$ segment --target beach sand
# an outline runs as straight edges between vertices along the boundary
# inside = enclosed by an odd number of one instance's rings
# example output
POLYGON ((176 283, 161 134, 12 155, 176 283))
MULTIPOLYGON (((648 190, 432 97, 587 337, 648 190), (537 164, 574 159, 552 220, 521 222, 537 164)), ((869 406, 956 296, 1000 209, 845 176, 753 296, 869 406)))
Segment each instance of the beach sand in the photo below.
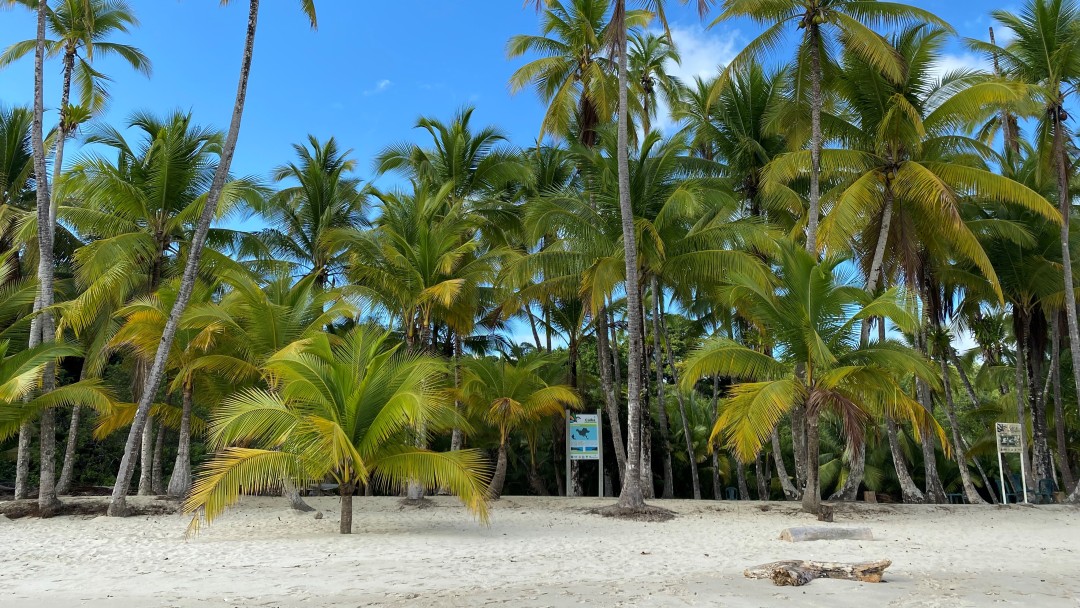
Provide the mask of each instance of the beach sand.
POLYGON ((479 525, 452 497, 437 497, 427 508, 405 507, 395 498, 356 498, 353 536, 339 536, 336 498, 310 498, 324 518, 294 512, 279 498, 249 498, 189 540, 184 537, 190 518, 179 514, 128 518, 82 517, 0 519, 0 607, 9 608, 88 606, 174 607, 543 606, 938 606, 951 607, 1003 605, 1080 607, 1080 510, 1071 507, 840 505, 833 526, 868 526, 874 532, 874 541, 825 541, 790 544, 777 539, 786 526, 818 524, 790 503, 770 503, 768 512, 757 502, 653 501, 677 513, 673 522, 643 523, 607 519, 586 512, 613 499, 507 497, 493 504, 490 526, 479 525), (894 562, 880 585, 820 579, 802 587, 774 587, 770 581, 744 579, 742 571, 749 566, 782 559, 854 561, 885 558, 894 562))

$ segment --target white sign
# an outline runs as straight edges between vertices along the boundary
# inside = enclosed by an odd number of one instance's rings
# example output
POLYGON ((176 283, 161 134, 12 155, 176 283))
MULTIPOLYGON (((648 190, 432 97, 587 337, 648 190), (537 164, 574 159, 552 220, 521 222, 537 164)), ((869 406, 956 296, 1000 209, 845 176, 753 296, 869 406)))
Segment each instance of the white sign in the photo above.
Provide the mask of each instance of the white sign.
POLYGON ((600 460, 600 423, 598 414, 588 414, 568 412, 569 456, 571 460, 600 460))
POLYGON ((1005 423, 997 422, 996 426, 997 445, 1000 453, 1022 453, 1022 448, 1021 436, 1022 430, 1021 425, 1017 423, 1005 423))

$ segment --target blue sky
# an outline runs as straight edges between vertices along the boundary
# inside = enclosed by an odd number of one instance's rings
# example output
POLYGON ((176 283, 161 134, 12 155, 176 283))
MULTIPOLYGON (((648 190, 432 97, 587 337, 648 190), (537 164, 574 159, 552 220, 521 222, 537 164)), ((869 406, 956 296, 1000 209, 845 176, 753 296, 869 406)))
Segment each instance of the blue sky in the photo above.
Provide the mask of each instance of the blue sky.
MULTIPOLYGON (((295 0, 264 1, 249 94, 234 170, 236 174, 265 176, 272 167, 292 159, 291 143, 304 141, 309 133, 324 139, 332 135, 359 160, 360 178, 371 178, 370 160, 384 145, 405 139, 419 140, 423 134, 411 128, 420 114, 446 118, 465 103, 477 106, 474 122, 501 126, 517 144, 526 145, 536 138, 542 107, 530 90, 511 96, 507 87, 508 77, 523 61, 506 59, 505 44, 510 35, 538 32, 539 16, 519 0, 357 2, 352 0, 320 0, 318 31, 311 31, 295 0)), ((248 5, 237 0, 222 8, 217 0, 154 0, 133 2, 142 26, 121 40, 142 48, 155 64, 150 80, 111 61, 99 61, 99 68, 112 77, 113 100, 103 120, 119 122, 136 109, 162 114, 176 108, 193 111, 197 122, 225 128, 231 109, 248 5)), ((674 71, 683 76, 710 73, 760 30, 752 23, 730 23, 706 30, 692 8, 669 2, 674 35, 685 60, 674 71)), ((912 4, 930 9, 951 22, 962 35, 985 38, 992 4, 983 0, 917 1, 912 4)), ((28 58, 0 72, 0 104, 28 104, 32 98, 32 61, 28 58)), ((0 48, 34 35, 34 21, 28 11, 0 9, 0 48)), ((46 100, 58 99, 59 64, 47 67, 46 100)), ((957 45, 946 59, 950 66, 976 64, 976 58, 957 45)))

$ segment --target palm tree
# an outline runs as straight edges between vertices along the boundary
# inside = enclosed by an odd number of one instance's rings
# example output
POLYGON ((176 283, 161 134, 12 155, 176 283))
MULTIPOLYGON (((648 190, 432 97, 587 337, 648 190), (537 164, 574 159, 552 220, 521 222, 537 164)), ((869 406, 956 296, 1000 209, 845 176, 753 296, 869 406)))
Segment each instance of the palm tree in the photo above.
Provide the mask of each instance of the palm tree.
POLYGON ((644 135, 648 135, 652 130, 652 122, 656 116, 660 100, 664 100, 670 107, 678 97, 682 82, 666 71, 670 63, 679 63, 681 59, 673 44, 666 37, 647 32, 643 33, 635 32, 630 39, 628 65, 633 78, 634 103, 640 105, 636 112, 644 135))
POLYGON ((885 414, 913 419, 923 428, 943 433, 926 411, 903 391, 901 380, 914 375, 936 386, 937 380, 932 366, 914 351, 887 340, 864 346, 858 339, 857 324, 873 316, 886 317, 898 327, 913 329, 918 322, 903 307, 895 288, 875 297, 858 288, 840 283, 836 273, 841 257, 819 261, 790 241, 778 242, 780 278, 776 284, 763 283, 760 279, 732 272, 725 289, 727 298, 745 319, 759 328, 773 341, 772 356, 725 338, 712 338, 688 358, 684 380, 688 388, 701 377, 719 375, 743 380, 731 388, 730 395, 713 430, 712 440, 723 438, 743 463, 753 460, 785 414, 798 405, 806 408, 807 436, 807 467, 802 509, 815 514, 820 508, 821 494, 819 479, 819 425, 822 414, 836 415, 847 434, 859 435, 868 419, 885 414))
POLYGON ((34 194, 32 190, 33 160, 30 138, 33 116, 29 107, 0 107, 0 251, 16 253, 5 258, 5 269, 0 269, 7 281, 18 280, 21 276, 21 266, 16 246, 18 223, 28 213, 34 194))
MULTIPOLYGON (((1013 32, 1013 38, 1005 47, 969 40, 970 45, 999 61, 1005 76, 1031 86, 1033 94, 1042 102, 1045 112, 1039 118, 1037 143, 1040 153, 1040 171, 1056 174, 1059 210, 1064 220, 1060 227, 1060 242, 1063 260, 1071 260, 1069 219, 1072 215, 1072 199, 1069 189, 1073 166, 1071 136, 1067 126, 1068 114, 1065 108, 1068 98, 1080 76, 1080 41, 1076 34, 1080 29, 1080 9, 1073 0, 1027 0, 1018 14, 1003 10, 992 11, 992 17, 1013 32)), ((1065 307, 1072 357, 1074 379, 1080 387, 1080 328, 1075 297, 1065 297, 1065 307)), ((1067 263, 1063 267, 1064 290, 1068 295, 1075 290, 1072 265, 1067 263)), ((1074 491, 1068 499, 1072 502, 1080 502, 1080 492, 1074 491)))
MULTIPOLYGON (((134 466, 134 455, 135 445, 142 433, 157 388, 161 383, 165 366, 180 319, 190 299, 195 283, 204 244, 227 181, 238 137, 246 97, 259 11, 260 0, 249 0, 249 13, 237 92, 229 129, 222 150, 220 160, 196 226, 177 298, 164 330, 161 342, 146 380, 135 419, 130 430, 112 494, 108 511, 110 516, 123 516, 126 512, 126 498, 134 466)), ((300 6, 314 28, 316 23, 314 0, 300 0, 300 6)))
POLYGON ((285 188, 269 198, 257 209, 271 226, 257 233, 257 242, 265 246, 271 254, 297 265, 303 274, 315 273, 318 286, 323 287, 335 281, 344 271, 344 250, 332 244, 334 231, 367 226, 366 209, 367 194, 358 179, 348 176, 356 167, 356 161, 349 158, 351 151, 341 151, 333 137, 324 143, 309 135, 308 145, 293 145, 300 162, 282 165, 273 171, 272 178, 278 182, 289 180, 297 184, 285 188))
POLYGON ((491 498, 499 498, 502 492, 507 468, 507 448, 510 435, 520 428, 536 424, 545 418, 563 415, 565 409, 578 409, 583 402, 577 392, 569 385, 551 383, 549 374, 555 363, 550 356, 535 355, 515 361, 481 358, 469 359, 465 364, 465 377, 461 388, 463 402, 479 413, 480 417, 498 430, 499 438, 497 464, 487 492, 491 498))
MULTIPOLYGON (((139 23, 131 7, 123 0, 58 0, 56 8, 48 9, 48 31, 54 38, 45 41, 47 57, 61 56, 63 65, 63 83, 61 88, 60 113, 53 160, 53 187, 59 182, 63 166, 65 142, 79 127, 102 108, 108 99, 107 78, 93 67, 95 55, 100 58, 119 57, 132 68, 149 77, 151 70, 151 61, 137 47, 108 41, 111 36, 118 33, 126 34, 139 23), (79 90, 80 101, 77 106, 69 103, 73 79, 79 90)), ((26 40, 12 45, 0 55, 0 69, 35 50, 37 40, 26 40)), ((52 201, 52 215, 55 220, 57 201, 52 201)))
MULTIPOLYGON (((373 327, 359 325, 335 343, 324 333, 296 343, 268 359, 262 370, 273 379, 271 390, 247 389, 226 400, 210 422, 209 441, 217 453, 199 475, 184 509, 192 513, 201 510, 209 523, 244 493, 258 493, 281 486, 285 479, 300 487, 330 477, 338 483, 342 502, 340 533, 352 532, 352 495, 358 485, 374 483, 392 487, 411 480, 451 489, 472 512, 486 519, 488 465, 476 449, 437 453, 412 446, 408 434, 423 419, 429 431, 448 428, 460 422, 438 381, 446 373, 442 362, 414 352, 401 352, 400 345, 392 345, 391 334, 373 327)), ((192 523, 198 526, 198 513, 192 523)))
POLYGON ((729 78, 748 62, 776 48, 782 41, 786 29, 792 25, 803 31, 796 53, 801 73, 807 73, 810 80, 809 104, 811 117, 810 154, 811 165, 806 233, 806 249, 813 252, 819 251, 817 232, 821 205, 821 158, 824 141, 822 115, 825 100, 823 84, 833 59, 828 53, 839 45, 858 55, 893 82, 902 81, 905 69, 902 59, 883 37, 870 28, 878 24, 929 23, 948 29, 949 25, 928 11, 895 2, 865 2, 861 0, 778 0, 770 3, 757 0, 723 0, 720 14, 709 26, 737 18, 746 18, 767 26, 766 30, 744 48, 728 65, 721 80, 729 78))

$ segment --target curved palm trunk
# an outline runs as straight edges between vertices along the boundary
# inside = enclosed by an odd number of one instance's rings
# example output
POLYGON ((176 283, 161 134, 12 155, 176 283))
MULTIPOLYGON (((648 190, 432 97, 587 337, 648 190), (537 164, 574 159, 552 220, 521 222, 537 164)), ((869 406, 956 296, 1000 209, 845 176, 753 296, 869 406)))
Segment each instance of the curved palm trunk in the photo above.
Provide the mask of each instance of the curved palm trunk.
MULTIPOLYGON (((36 336, 40 343, 52 342, 55 337, 55 327, 50 309, 53 304, 55 263, 53 242, 54 236, 43 133, 43 66, 45 55, 45 40, 48 6, 46 2, 38 2, 34 74, 34 84, 33 121, 31 134, 36 192, 39 258, 38 271, 38 299, 40 314, 39 320, 40 334, 32 333, 30 340, 34 342, 36 336)), ((39 509, 42 518, 56 514, 60 506, 55 489, 55 415, 53 410, 47 409, 40 415, 40 450, 39 509)), ((51 363, 45 366, 42 379, 42 392, 47 393, 55 387, 55 366, 51 363)))
POLYGON ((499 444, 496 467, 493 475, 489 483, 488 490, 489 495, 492 499, 496 499, 500 498, 504 487, 507 469, 507 452, 506 439, 505 436, 499 444))
POLYGON ((970 471, 967 464, 967 446, 961 434, 953 400, 949 366, 948 365, 946 356, 940 356, 939 361, 942 372, 943 388, 945 395, 946 413, 949 421, 953 443, 953 453, 960 472, 962 484, 967 501, 971 504, 983 504, 984 502, 972 482, 970 471))
POLYGON ((1051 354, 1051 375, 1055 407, 1055 428, 1059 467, 1062 475, 1063 491, 1069 491, 1073 488, 1074 480, 1069 461, 1065 431, 1065 419, 1060 370, 1060 353, 1061 331, 1060 314, 1055 313, 1052 319, 1051 354))
POLYGON ((663 489, 662 498, 668 499, 673 497, 673 478, 672 445, 670 435, 670 423, 667 414, 663 371, 664 365, 661 341, 660 310, 658 288, 658 283, 654 275, 651 279, 652 303, 653 346, 653 358, 655 367, 658 423, 660 427, 661 447, 663 462, 663 489))
POLYGON ((78 405, 73 405, 71 412, 71 416, 65 448, 65 453, 59 479, 56 487, 56 491, 59 496, 65 496, 70 494, 72 488, 74 472, 74 466, 77 453, 78 435, 81 418, 81 407, 78 405))
POLYGON ((154 428, 154 422, 153 418, 148 416, 145 423, 140 439, 140 455, 139 459, 140 469, 140 474, 138 484, 137 494, 141 496, 147 496, 152 494, 152 479, 154 436, 153 432, 154 428))
POLYGON ((772 431, 770 440, 773 458, 784 495, 787 500, 800 500, 801 496, 798 490, 792 482, 788 474, 783 457, 778 430, 774 427, 772 431))
MULTIPOLYGON (((75 47, 69 44, 65 51, 63 62, 64 66, 60 110, 60 120, 54 154, 53 165, 53 188, 57 185, 61 177, 66 139, 70 136, 73 125, 69 123, 70 118, 68 110, 70 99, 70 91, 75 59, 75 47)), ((54 227, 59 202, 54 196, 50 203, 50 225, 54 227)))
POLYGON ((219 163, 191 243, 178 294, 166 325, 132 425, 130 429, 108 509, 109 516, 122 516, 127 514, 126 499, 134 467, 136 443, 142 434, 152 402, 162 378, 167 360, 181 316, 189 302, 194 288, 199 262, 204 244, 227 178, 235 151, 246 97, 254 46, 260 0, 249 0, 249 12, 244 51, 235 101, 229 130, 223 146, 219 163))
POLYGON ((617 478, 620 484, 625 471, 626 461, 625 445, 622 433, 618 400, 613 383, 612 358, 608 335, 607 310, 603 305, 596 313, 594 321, 596 326, 595 331, 596 335, 601 386, 617 463, 617 478))
POLYGON ((886 417, 887 436, 891 454, 901 491, 902 502, 906 504, 921 504, 925 502, 925 496, 915 483, 910 473, 904 457, 903 451, 899 443, 897 423, 890 417, 886 417))
POLYGON ((179 497, 185 496, 190 489, 191 483, 191 459, 190 455, 191 435, 191 420, 193 404, 193 386, 191 382, 185 382, 183 386, 182 401, 182 414, 180 423, 177 453, 167 490, 168 496, 179 497))
POLYGON ((164 424, 159 424, 154 445, 152 463, 152 479, 151 486, 152 494, 160 496, 164 494, 163 475, 163 465, 164 445, 166 430, 164 424))
MULTIPOLYGON (((939 504, 947 502, 947 497, 944 490, 937 467, 935 437, 929 428, 920 429, 924 469, 924 492, 926 501, 939 504)), ((936 312, 931 312, 928 306, 924 306, 922 323, 916 336, 918 347, 922 355, 929 359, 926 330, 929 320, 938 318, 936 312)), ((933 415, 934 403, 930 388, 923 380, 916 378, 915 382, 918 401, 926 411, 933 415)), ((922 294, 923 302, 931 302, 925 290, 922 294)))

